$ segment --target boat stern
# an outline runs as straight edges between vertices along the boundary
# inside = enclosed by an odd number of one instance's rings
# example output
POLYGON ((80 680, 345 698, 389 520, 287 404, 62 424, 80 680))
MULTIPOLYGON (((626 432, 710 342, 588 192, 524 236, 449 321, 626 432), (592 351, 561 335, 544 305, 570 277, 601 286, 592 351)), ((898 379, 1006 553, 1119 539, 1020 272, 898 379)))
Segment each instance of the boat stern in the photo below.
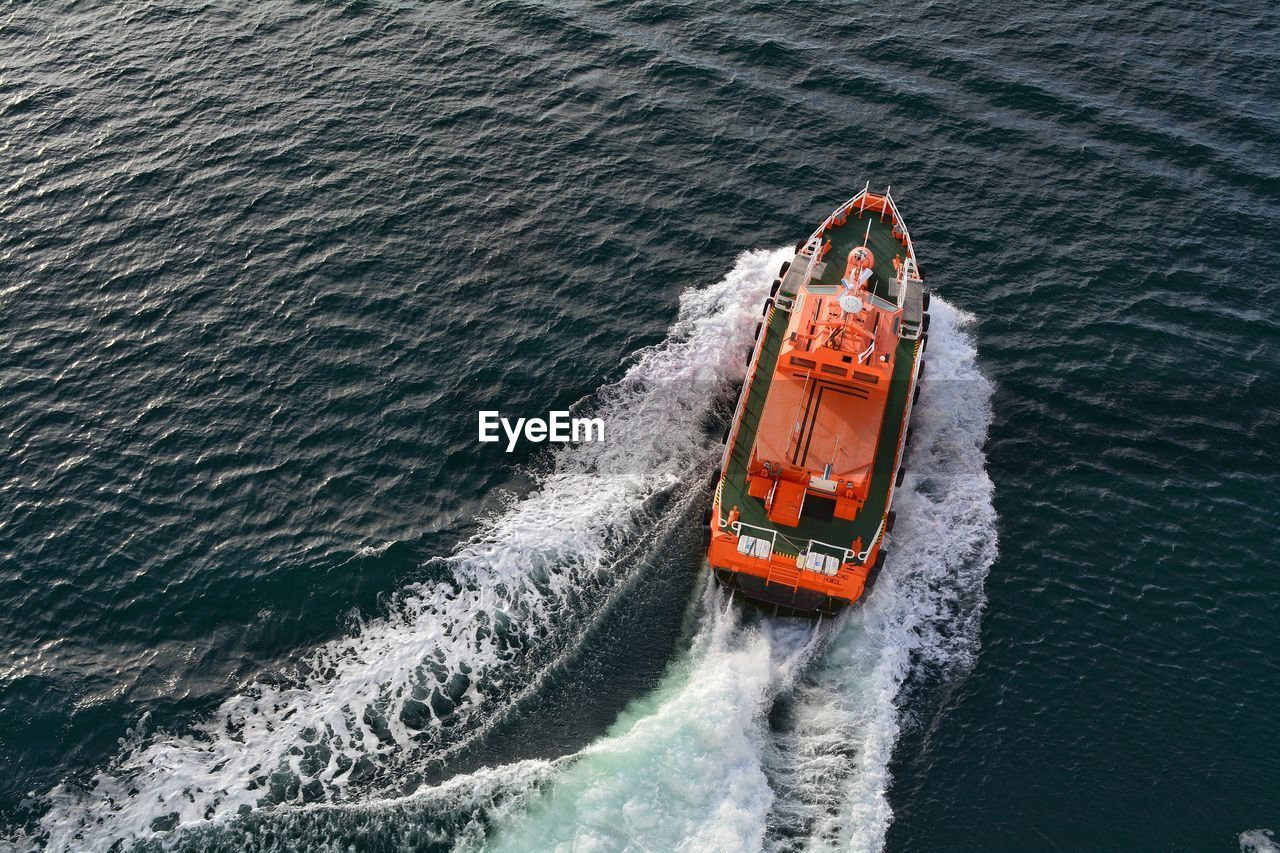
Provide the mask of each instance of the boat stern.
POLYGON ((720 584, 757 604, 779 613, 798 615, 832 614, 859 600, 874 581, 883 558, 878 543, 862 555, 845 550, 842 554, 831 548, 815 547, 812 542, 798 548, 774 531, 746 527, 730 513, 724 515, 717 499, 710 518, 710 541, 707 551, 708 563, 720 584))

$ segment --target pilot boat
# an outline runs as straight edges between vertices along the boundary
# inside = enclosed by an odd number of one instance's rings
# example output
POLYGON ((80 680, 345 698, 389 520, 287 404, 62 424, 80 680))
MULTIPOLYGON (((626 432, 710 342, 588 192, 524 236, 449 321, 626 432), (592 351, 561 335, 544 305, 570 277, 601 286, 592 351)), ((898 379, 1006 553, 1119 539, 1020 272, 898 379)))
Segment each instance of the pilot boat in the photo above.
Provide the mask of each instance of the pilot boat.
POLYGON ((831 614, 857 601, 871 589, 883 567, 894 525, 893 498, 904 477, 903 458, 912 408, 918 397, 929 323, 928 298, 909 232, 888 189, 879 195, 867 187, 831 213, 783 266, 764 305, 743 387, 728 431, 713 502, 706 519, 709 530, 707 564, 723 586, 780 614, 831 614))

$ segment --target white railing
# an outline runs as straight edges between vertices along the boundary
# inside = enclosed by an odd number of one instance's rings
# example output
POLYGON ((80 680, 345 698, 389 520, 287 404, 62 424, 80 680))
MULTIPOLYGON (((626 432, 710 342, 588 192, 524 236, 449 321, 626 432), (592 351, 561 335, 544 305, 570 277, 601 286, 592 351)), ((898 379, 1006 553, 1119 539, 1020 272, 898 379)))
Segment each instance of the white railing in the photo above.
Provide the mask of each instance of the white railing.
POLYGON ((832 556, 837 556, 842 564, 849 561, 850 556, 854 553, 850 548, 845 548, 815 539, 810 539, 808 548, 806 553, 814 552, 814 546, 819 546, 829 549, 833 552, 832 556))
POLYGON ((913 282, 920 282, 920 278, 915 260, 909 255, 902 264, 897 282, 897 290, 896 307, 902 307, 905 303, 905 297, 908 285, 913 282))
MULTIPOLYGON (((907 249, 907 255, 903 265, 904 270, 909 262, 913 268, 918 268, 913 242, 904 221, 891 196, 891 187, 887 187, 885 198, 892 215, 893 223, 903 234, 903 239, 907 249)), ((903 297, 899 295, 899 305, 903 297)), ((900 294, 905 290, 900 288, 900 294)))
MULTIPOLYGON (((859 214, 864 209, 866 200, 869 195, 869 181, 863 189, 833 211, 813 233, 806 242, 800 254, 809 253, 809 262, 800 288, 808 287, 821 252, 822 234, 835 223, 837 219, 848 216, 856 205, 860 205, 859 214)), ((913 242, 903 219, 891 195, 891 187, 887 187, 884 196, 885 202, 892 219, 892 225, 902 232, 907 251, 903 267, 904 272, 910 264, 914 278, 919 278, 913 242)), ((898 308, 903 304, 905 289, 905 279, 900 279, 898 298, 898 308)))
POLYGON ((806 242, 802 252, 807 252, 809 259, 802 282, 796 291, 797 295, 810 284, 821 255, 822 240, 819 232, 815 232, 806 242))
POLYGON ((883 518, 872 540, 861 552, 815 539, 810 539, 802 546, 793 541, 775 529, 748 524, 739 520, 729 524, 721 517, 716 520, 721 528, 727 528, 735 535, 741 537, 744 529, 758 531, 768 537, 770 544, 770 558, 775 554, 779 538, 796 551, 798 568, 805 570, 806 557, 810 554, 814 553, 838 557, 841 568, 845 563, 852 562, 863 565, 883 532, 885 522, 883 518), (829 555, 814 549, 819 548, 828 549, 829 555))
MULTIPOLYGON (((885 520, 883 517, 881 522, 870 542, 866 545, 862 552, 854 554, 859 564, 865 564, 871 551, 875 546, 884 531, 885 524, 885 520)), ((890 502, 893 488, 891 485, 890 490, 890 502)))
POLYGON ((865 199, 869 191, 869 183, 852 198, 834 210, 808 238, 801 252, 809 252, 809 263, 803 280, 797 290, 807 288, 810 282, 821 251, 822 241, 822 234, 831 227, 842 214, 846 217, 851 212, 853 205, 865 199))
POLYGON ((753 530, 760 531, 769 536, 771 544, 770 556, 776 550, 777 540, 780 534, 776 529, 765 528, 752 525, 739 521, 735 521, 727 526, 736 536, 742 537, 742 528, 749 528, 753 530))
POLYGON ((773 312, 776 308, 776 296, 774 304, 766 314, 759 334, 753 346, 752 357, 747 367, 747 371, 731 423, 732 428, 727 438, 722 457, 720 469, 722 481, 727 474, 727 467, 731 451, 734 446, 741 424, 742 417, 756 373, 756 368, 760 352, 768 335, 773 312))

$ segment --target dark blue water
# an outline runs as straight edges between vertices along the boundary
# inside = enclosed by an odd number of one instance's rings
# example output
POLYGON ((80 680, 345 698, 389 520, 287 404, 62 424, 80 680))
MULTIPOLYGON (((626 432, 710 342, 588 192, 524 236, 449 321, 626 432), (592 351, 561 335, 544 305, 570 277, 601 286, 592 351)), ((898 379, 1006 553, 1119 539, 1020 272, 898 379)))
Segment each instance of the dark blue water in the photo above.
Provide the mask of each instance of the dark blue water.
POLYGON ((570 845, 951 850, 1237 850, 1280 826, 1280 687, 1276 501, 1280 356, 1280 15, 1266 3, 1137 2, 1114 6, 786 3, 262 3, 0 5, 0 645, 0 811, 13 845, 91 849, 163 839, 196 849, 570 845), (897 584, 816 647, 784 625, 739 624, 703 598, 695 527, 751 329, 782 252, 867 181, 893 188, 940 306, 898 561, 897 584), (528 416, 567 406, 607 417, 611 441, 555 454, 526 442, 512 454, 474 440, 478 409, 528 416), (664 808, 643 818, 614 777, 664 808), (787 763, 802 746, 832 759, 818 769, 787 763))

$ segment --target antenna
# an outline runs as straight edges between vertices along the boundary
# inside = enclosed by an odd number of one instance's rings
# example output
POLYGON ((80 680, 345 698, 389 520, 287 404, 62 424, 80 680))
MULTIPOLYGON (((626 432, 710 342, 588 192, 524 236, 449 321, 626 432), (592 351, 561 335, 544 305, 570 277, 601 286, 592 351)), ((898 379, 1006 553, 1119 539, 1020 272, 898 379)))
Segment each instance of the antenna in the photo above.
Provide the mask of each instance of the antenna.
POLYGON ((864 241, 862 245, 865 248, 869 239, 869 231, 872 222, 868 219, 866 232, 864 236, 864 241))

